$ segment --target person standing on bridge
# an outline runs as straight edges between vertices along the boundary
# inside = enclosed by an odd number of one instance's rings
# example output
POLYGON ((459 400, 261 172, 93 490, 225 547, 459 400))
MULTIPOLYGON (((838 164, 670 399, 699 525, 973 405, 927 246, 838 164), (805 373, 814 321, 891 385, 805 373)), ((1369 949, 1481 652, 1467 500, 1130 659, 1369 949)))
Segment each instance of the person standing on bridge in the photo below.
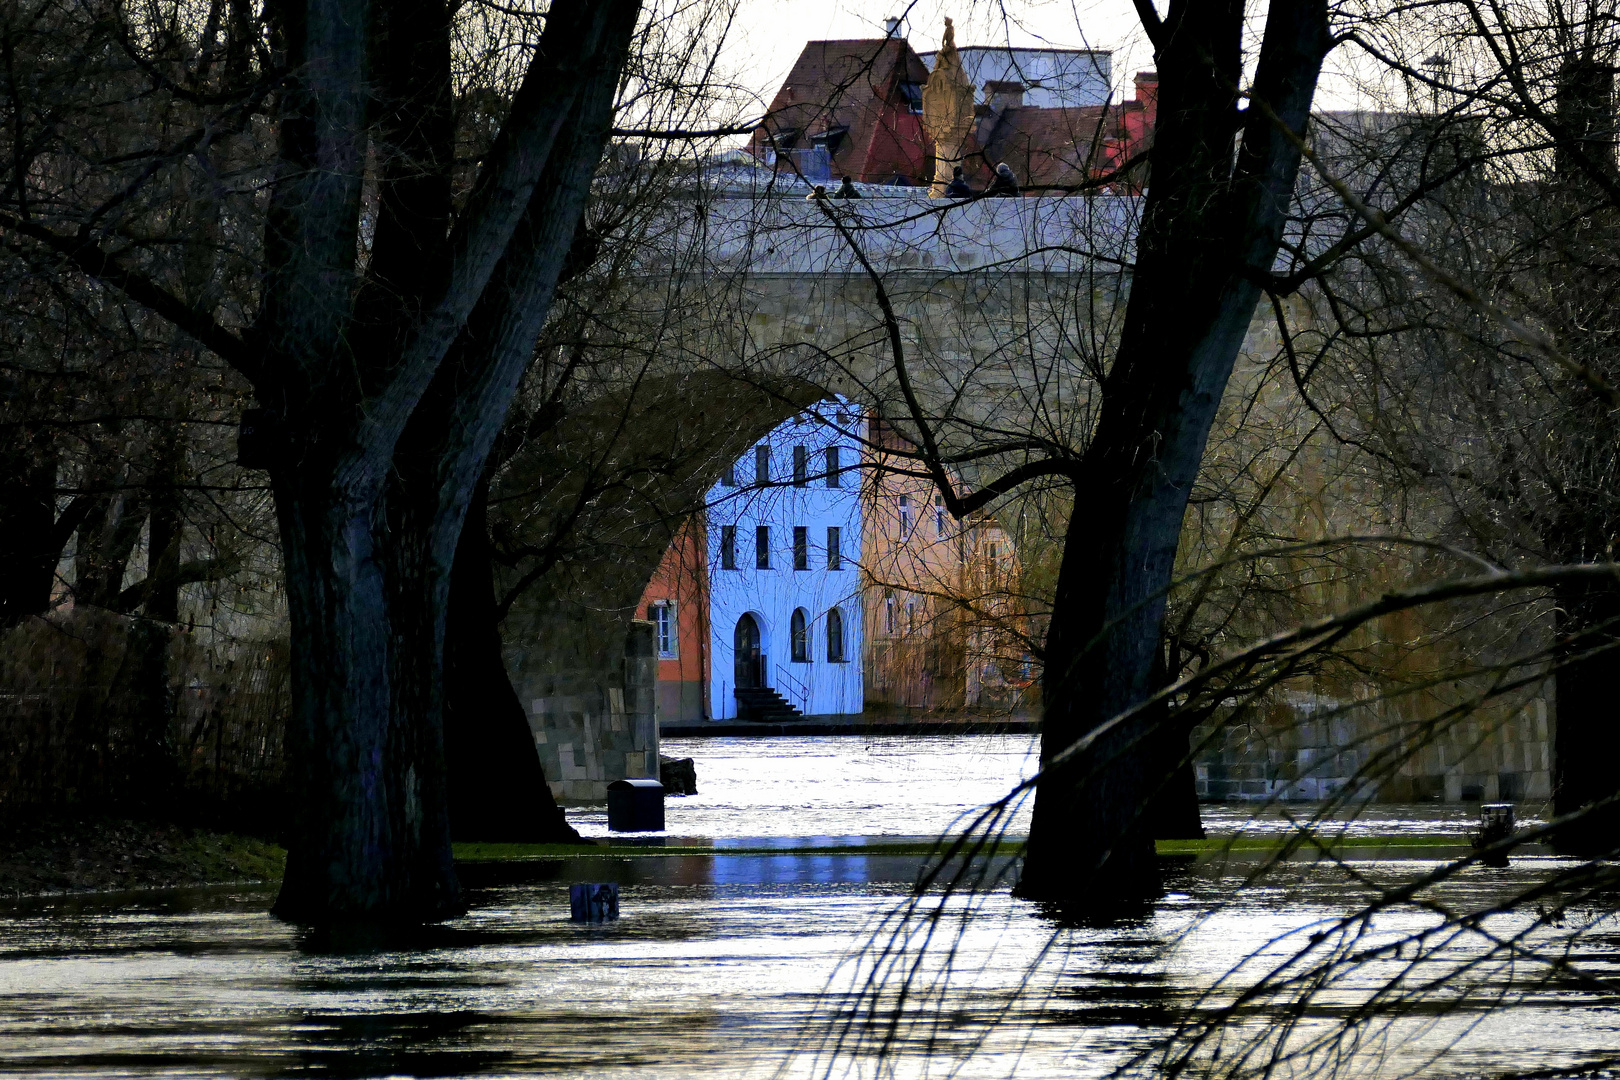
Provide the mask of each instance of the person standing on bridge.
POLYGON ((839 188, 832 197, 839 199, 849 200, 863 198, 855 187, 851 177, 845 174, 839 188))
POLYGON ((1018 197, 1020 193, 1020 188, 1011 168, 1005 161, 997 165, 994 178, 987 191, 988 195, 994 197, 1018 197))
POLYGON ((946 198, 970 198, 975 194, 972 188, 966 180, 962 165, 953 166, 951 179, 944 192, 946 198))

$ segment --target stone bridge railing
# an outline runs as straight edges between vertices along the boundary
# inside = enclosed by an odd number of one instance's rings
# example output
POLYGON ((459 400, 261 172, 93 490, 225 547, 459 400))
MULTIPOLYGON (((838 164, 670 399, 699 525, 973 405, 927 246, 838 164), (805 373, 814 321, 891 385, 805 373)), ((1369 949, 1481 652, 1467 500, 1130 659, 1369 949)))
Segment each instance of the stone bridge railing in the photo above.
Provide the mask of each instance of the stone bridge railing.
POLYGON ((984 199, 955 203, 920 196, 813 202, 802 199, 721 199, 684 208, 681 229, 685 243, 702 245, 714 272, 806 276, 860 274, 865 271, 851 244, 852 239, 877 272, 979 273, 996 270, 1048 274, 1068 274, 1092 271, 1117 272, 1134 260, 1134 239, 1142 203, 1138 197, 984 199))

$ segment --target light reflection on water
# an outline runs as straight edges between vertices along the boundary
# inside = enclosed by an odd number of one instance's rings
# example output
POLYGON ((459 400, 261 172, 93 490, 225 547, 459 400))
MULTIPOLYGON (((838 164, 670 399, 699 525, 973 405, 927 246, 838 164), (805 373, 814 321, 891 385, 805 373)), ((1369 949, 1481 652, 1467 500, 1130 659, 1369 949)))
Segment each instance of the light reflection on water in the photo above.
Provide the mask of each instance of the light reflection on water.
MULTIPOLYGON (((925 837, 962 827, 978 811, 1039 770, 1038 737, 1029 735, 967 735, 922 737, 874 736, 665 739, 662 752, 668 756, 694 758, 699 794, 666 800, 666 836, 745 840, 753 845, 767 838, 788 838, 925 837)), ((1430 803, 1418 805, 1359 805, 1336 813, 1332 831, 1460 838, 1477 825, 1478 805, 1430 803)), ((1201 811, 1210 834, 1286 832, 1315 811, 1314 804, 1207 803, 1201 811)), ((568 820, 586 836, 608 837, 605 807, 582 807, 569 810, 568 820)), ((1009 814, 1005 832, 1017 836, 1027 834, 1031 802, 1025 798, 1009 814)), ((1520 806, 1520 825, 1540 823, 1539 806, 1520 806)))
MULTIPOLYGON (((267 915, 268 892, 186 892, 124 908, 62 902, 0 916, 0 1072, 33 1076, 501 1076, 547 1072, 577 1076, 877 1076, 876 1032, 843 1028, 871 966, 871 934, 886 942, 897 927, 879 923, 905 903, 921 860, 912 856, 783 853, 767 855, 684 855, 558 861, 533 868, 530 881, 474 887, 472 913, 401 948, 343 954, 325 951, 267 915), (621 881, 621 922, 589 928, 567 922, 569 880, 621 881)), ((896 1076, 1090 1077, 1126 1064, 1179 1024, 1225 1004, 1269 962, 1367 899, 1368 892, 1328 865, 1291 864, 1251 888, 1209 866, 1173 871, 1170 895, 1141 918, 1108 928, 1058 929, 1001 887, 971 900, 950 900, 911 982, 911 1022, 894 1028, 886 1061, 896 1076), (1224 990, 1217 980, 1253 954, 1260 956, 1224 990)), ((1464 1077, 1567 1065, 1620 1049, 1620 1008, 1594 985, 1542 983, 1534 962, 1481 961, 1480 937, 1467 935, 1439 943, 1415 973, 1434 986, 1424 1012, 1400 1020, 1349 1058, 1351 1074, 1464 1077), (1513 1000, 1510 1009, 1486 1009, 1498 994, 1513 1000)), ((755 797, 752 823, 731 837, 760 836, 770 798, 795 807, 803 834, 864 835, 845 810, 858 799, 891 811, 868 836, 914 835, 963 800, 963 762, 946 760, 932 773, 943 790, 890 792, 876 779, 862 795, 835 781, 836 811, 824 812, 807 793, 755 797)), ((1294 1021, 1304 1035, 1328 1031, 1404 961, 1376 958, 1353 967, 1294 1021)), ((1470 869, 1434 896, 1454 910, 1474 910, 1562 864, 1553 858, 1519 858, 1509 871, 1470 869)), ((1573 956, 1588 972, 1615 975, 1616 928, 1593 912, 1571 911, 1569 926, 1589 925, 1573 956)), ((1406 911, 1380 914, 1353 944, 1362 950, 1436 922, 1432 914, 1406 911)), ((1550 945, 1569 930, 1530 929, 1527 915, 1492 915, 1485 930, 1550 945)), ((1279 1030, 1283 1008, 1261 1002, 1234 1019, 1232 1033, 1252 1037, 1279 1030)), ((1353 870, 1387 887, 1439 864, 1359 862, 1353 870)), ((718 767, 708 772, 717 803, 747 799, 721 781, 718 767)), ((751 749, 760 776, 786 784, 789 766, 763 766, 751 749)), ((1326 1076, 1320 1056, 1292 1069, 1293 1076, 1326 1076)), ((1430 821, 1423 810, 1392 808, 1391 821, 1430 821)), ((1448 830, 1471 815, 1466 809, 1431 818, 1448 830)), ((1014 755, 990 753, 984 774, 1014 755)), ((929 748, 912 744, 925 776, 929 748)), ((918 961, 914 936, 903 961, 918 961)))
MULTIPOLYGON (((873 736, 665 739, 661 745, 665 756, 694 758, 698 795, 666 800, 667 835, 719 838, 801 837, 806 835, 891 837, 941 834, 964 816, 1005 795, 1014 784, 1038 770, 1037 738, 1026 735, 972 735, 929 737, 873 736)), ((586 836, 608 836, 604 807, 570 810, 568 820, 586 836)), ((1030 808, 1025 802, 1012 817, 1010 832, 1027 833, 1030 808)))

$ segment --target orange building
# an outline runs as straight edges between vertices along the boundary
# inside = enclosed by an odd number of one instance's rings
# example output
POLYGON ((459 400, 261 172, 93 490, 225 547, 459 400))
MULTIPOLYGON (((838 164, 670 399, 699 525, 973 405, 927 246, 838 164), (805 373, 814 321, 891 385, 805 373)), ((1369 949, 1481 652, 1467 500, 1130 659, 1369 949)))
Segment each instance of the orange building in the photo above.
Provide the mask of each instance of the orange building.
POLYGON ((707 692, 708 659, 705 654, 709 641, 706 527, 701 514, 681 527, 645 590, 638 606, 643 616, 655 625, 655 640, 659 658, 657 715, 661 721, 687 721, 704 719, 710 714, 707 692))

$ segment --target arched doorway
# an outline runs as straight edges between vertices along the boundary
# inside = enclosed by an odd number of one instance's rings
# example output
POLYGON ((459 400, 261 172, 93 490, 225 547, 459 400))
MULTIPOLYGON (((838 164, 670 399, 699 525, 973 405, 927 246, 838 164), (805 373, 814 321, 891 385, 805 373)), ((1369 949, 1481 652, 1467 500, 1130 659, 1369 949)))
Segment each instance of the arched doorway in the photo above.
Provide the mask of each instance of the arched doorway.
POLYGON ((755 689, 763 686, 763 660, 760 644, 760 630, 753 616, 745 612, 738 620, 734 631, 735 685, 737 689, 755 689))

